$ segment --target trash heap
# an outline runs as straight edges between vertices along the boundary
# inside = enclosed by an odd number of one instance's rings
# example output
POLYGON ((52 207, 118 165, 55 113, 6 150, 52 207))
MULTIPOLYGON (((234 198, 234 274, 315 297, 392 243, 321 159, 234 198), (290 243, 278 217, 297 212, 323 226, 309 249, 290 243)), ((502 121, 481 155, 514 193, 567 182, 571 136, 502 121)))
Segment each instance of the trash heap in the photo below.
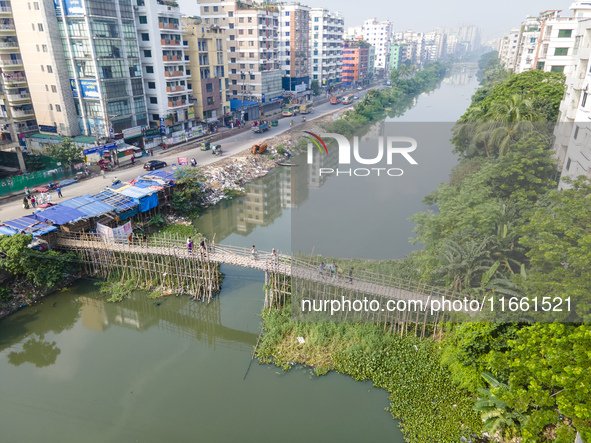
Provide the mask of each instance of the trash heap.
POLYGON ((244 192, 244 184, 266 175, 270 169, 274 168, 277 164, 265 156, 248 154, 243 156, 229 158, 211 165, 205 166, 203 170, 206 180, 204 203, 207 205, 215 204, 223 199, 232 197, 233 195, 244 192))

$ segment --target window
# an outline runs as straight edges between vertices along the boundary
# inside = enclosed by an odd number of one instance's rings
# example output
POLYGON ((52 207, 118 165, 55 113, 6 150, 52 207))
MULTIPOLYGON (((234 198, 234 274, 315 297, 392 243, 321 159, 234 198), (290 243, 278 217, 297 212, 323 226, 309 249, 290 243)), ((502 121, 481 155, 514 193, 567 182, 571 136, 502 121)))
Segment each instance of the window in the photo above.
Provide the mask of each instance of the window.
POLYGON ((555 51, 554 55, 557 56, 564 56, 568 55, 568 48, 555 48, 555 51))
POLYGON ((187 76, 191 75, 191 73, 190 69, 188 69, 187 68, 186 73, 187 76))
POLYGON ((143 51, 144 53, 144 57, 148 57, 146 58, 152 57, 151 50, 145 50, 143 51))
POLYGON ((52 67, 51 65, 47 65, 47 72, 49 73, 53 73, 52 67))
POLYGON ((43 32, 43 26, 40 22, 37 26, 39 31, 42 32, 43 32))
POLYGON ((285 26, 288 27, 290 26, 290 22, 285 22, 285 26))
POLYGON ((568 158, 566 166, 566 170, 569 171, 571 163, 571 159, 569 158, 568 158))
POLYGON ((44 72, 45 72, 45 68, 44 65, 41 65, 41 71, 44 72))
POLYGON ((157 98, 158 97, 150 97, 150 103, 152 104, 156 104, 158 103, 157 98))
POLYGON ((53 105, 51 104, 49 104, 49 110, 52 111, 53 111, 53 105))
POLYGON ((565 66, 552 66, 550 72, 554 72, 563 73, 564 71, 565 66))
POLYGON ((147 24, 147 16, 139 16, 139 23, 142 24, 147 24))
POLYGON ((219 8, 218 6, 213 6, 213 10, 214 12, 218 12, 219 8))
POLYGON ((255 80, 255 75, 253 74, 250 75, 250 80, 255 80))
POLYGON ((576 140, 577 139, 579 131, 579 126, 575 126, 575 129, 573 137, 576 140))
POLYGON ((289 16, 290 14, 289 10, 288 12, 287 10, 285 13, 285 16, 289 16))
POLYGON ((142 33, 141 36, 142 41, 149 41, 149 34, 147 33, 142 33))
POLYGON ((35 30, 35 24, 32 23, 32 29, 35 30))
POLYGON ((57 93, 57 89, 56 85, 51 85, 51 90, 53 93, 57 93))
POLYGON ((38 43, 36 46, 37 52, 40 52, 40 47, 38 43))
POLYGON ((204 6, 203 9, 204 12, 209 12, 209 6, 204 6))
POLYGON ((152 120, 154 120, 158 121, 159 119, 159 114, 153 114, 152 116, 152 120))
POLYGON ((290 32, 286 32, 285 35, 287 37, 291 36, 290 35, 290 32))
POLYGON ((156 89, 156 85, 155 82, 148 82, 148 89, 156 89))
POLYGON ((559 30, 558 37, 561 38, 570 38, 572 35, 572 30, 559 30))
POLYGON ((55 107, 56 112, 61 112, 61 106, 58 104, 56 104, 55 107))
POLYGON ((146 73, 154 73, 154 67, 152 66, 146 66, 146 73))
POLYGON ((582 107, 584 108, 586 105, 587 97, 588 95, 586 91, 585 93, 584 91, 582 100, 581 104, 581 108, 582 107))

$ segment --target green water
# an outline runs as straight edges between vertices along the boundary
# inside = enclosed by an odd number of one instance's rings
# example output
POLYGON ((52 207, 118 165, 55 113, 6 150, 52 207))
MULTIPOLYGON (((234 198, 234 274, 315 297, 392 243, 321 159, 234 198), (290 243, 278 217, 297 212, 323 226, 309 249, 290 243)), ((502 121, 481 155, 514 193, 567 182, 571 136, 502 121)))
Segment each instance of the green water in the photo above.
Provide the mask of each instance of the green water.
MULTIPOLYGON (((178 441, 220 442, 352 442, 403 441, 402 434, 386 409, 389 404, 386 392, 336 373, 317 378, 309 369, 298 367, 286 373, 274 367, 253 362, 247 375, 251 356, 260 330, 264 275, 258 271, 224 266, 225 278, 220 296, 208 305, 180 296, 153 301, 140 292, 118 304, 107 303, 91 281, 80 281, 69 290, 46 298, 43 302, 0 321, 0 397, 0 442, 149 442, 178 441)), ((290 230, 293 210, 311 211, 322 204, 321 193, 339 193, 338 181, 316 182, 309 168, 296 168, 278 168, 271 174, 247 187, 247 196, 215 206, 196 222, 200 231, 222 243, 288 251, 292 248, 290 230)), ((420 199, 446 177, 455 160, 452 154, 441 149, 434 157, 439 173, 428 173, 419 190, 400 192, 400 201, 383 221, 373 221, 372 232, 379 236, 386 223, 397 223, 397 233, 391 238, 402 249, 376 248, 375 257, 401 255, 410 249, 406 242, 413 229, 406 216, 421 208, 420 199)), ((447 83, 429 96, 421 97, 411 113, 429 115, 432 107, 449 111, 452 96, 454 113, 462 113, 476 84, 468 81, 447 83)), ((366 214, 354 213, 361 220, 366 214)))

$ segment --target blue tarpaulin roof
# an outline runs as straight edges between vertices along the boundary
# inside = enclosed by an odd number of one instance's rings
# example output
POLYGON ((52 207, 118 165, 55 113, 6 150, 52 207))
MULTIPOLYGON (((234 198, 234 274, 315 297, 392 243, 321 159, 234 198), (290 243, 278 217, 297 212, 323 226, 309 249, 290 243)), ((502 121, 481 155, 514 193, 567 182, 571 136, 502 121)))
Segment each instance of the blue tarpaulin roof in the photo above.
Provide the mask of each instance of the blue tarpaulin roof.
POLYGON ((164 180, 165 181, 174 180, 176 179, 175 175, 173 171, 160 170, 156 170, 151 172, 150 173, 139 176, 138 179, 149 179, 151 178, 164 180))
POLYGON ((102 214, 115 211, 115 207, 109 204, 95 198, 88 194, 86 195, 72 198, 61 202, 60 204, 63 205, 80 210, 84 213, 89 217, 93 217, 98 216, 102 214))
POLYGON ((242 107, 247 108, 254 107, 259 105, 259 102, 255 101, 242 100, 238 99, 230 99, 231 112, 232 111, 233 111, 241 109, 242 107))
POLYGON ((158 200, 157 191, 152 189, 144 189, 132 186, 129 186, 116 191, 131 198, 140 205, 140 211, 145 212, 153 208, 158 206, 158 200))
POLYGON ((48 221, 56 225, 61 225, 87 218, 86 214, 80 210, 59 204, 39 212, 29 217, 43 222, 48 221))
MULTIPOLYGON (((19 233, 23 231, 27 234, 30 234, 34 237, 58 230, 55 226, 48 225, 37 220, 27 217, 23 217, 21 218, 5 222, 3 228, 11 229, 15 232, 12 233, 19 233)), ((6 233, 8 235, 13 235, 5 232, 0 228, 0 233, 6 233)))
POLYGON ((94 195, 94 199, 100 200, 115 207, 115 211, 119 216, 122 221, 138 213, 139 208, 139 204, 129 197, 115 192, 111 190, 106 190, 94 195))

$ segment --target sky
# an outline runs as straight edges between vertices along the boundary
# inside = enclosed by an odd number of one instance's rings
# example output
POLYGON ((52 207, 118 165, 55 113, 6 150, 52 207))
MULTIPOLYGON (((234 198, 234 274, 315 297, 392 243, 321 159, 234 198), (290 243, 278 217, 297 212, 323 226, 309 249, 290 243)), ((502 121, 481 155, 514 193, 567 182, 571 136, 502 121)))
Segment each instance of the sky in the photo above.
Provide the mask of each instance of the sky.
MULTIPOLYGON (((482 38, 483 42, 499 37, 508 32, 512 27, 516 27, 527 15, 537 15, 540 11, 559 9, 564 10, 563 15, 570 15, 568 8, 573 1, 567 0, 427 0, 412 1, 406 0, 391 1, 375 0, 354 1, 348 0, 309 0, 309 2, 299 0, 300 3, 313 7, 322 7, 343 13, 345 20, 345 27, 362 25, 363 21, 367 18, 375 17, 379 20, 389 20, 393 22, 395 30, 403 30, 412 29, 416 31, 424 32, 438 26, 457 26, 461 24, 474 25, 482 28, 482 38)), ((199 9, 196 0, 177 0, 183 13, 190 15, 199 15, 199 9)))

